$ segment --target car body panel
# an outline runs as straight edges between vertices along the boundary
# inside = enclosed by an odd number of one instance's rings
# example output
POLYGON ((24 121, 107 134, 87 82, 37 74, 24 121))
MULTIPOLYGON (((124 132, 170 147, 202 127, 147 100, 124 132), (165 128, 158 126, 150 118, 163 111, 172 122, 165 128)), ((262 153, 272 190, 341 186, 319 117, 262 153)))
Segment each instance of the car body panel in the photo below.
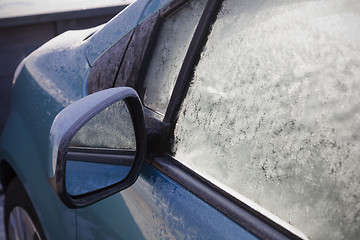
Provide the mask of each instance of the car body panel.
POLYGON ((136 183, 131 187, 115 195, 88 207, 78 210, 78 239, 116 239, 126 236, 127 239, 259 239, 190 192, 170 178, 149 164, 143 166, 142 172, 136 183))
POLYGON ((75 239, 75 210, 70 210, 63 205, 50 187, 47 177, 48 150, 43 147, 48 144, 50 126, 57 113, 72 102, 84 96, 85 83, 83 79, 86 79, 89 68, 81 44, 81 39, 93 30, 84 31, 71 31, 63 34, 45 44, 24 60, 18 77, 14 83, 12 91, 11 110, 0 141, 1 158, 6 159, 23 183, 32 201, 45 232, 50 239, 75 239))
POLYGON ((48 162, 48 149, 44 148, 48 143, 50 126, 57 113, 74 101, 86 95, 86 80, 90 68, 85 57, 83 39, 91 33, 94 29, 80 31, 69 31, 49 41, 26 58, 20 65, 21 69, 17 70, 17 77, 14 81, 11 98, 11 109, 0 139, 0 159, 5 160, 11 166, 22 182, 32 201, 47 238, 52 239, 76 239, 76 210, 70 209, 64 206, 49 185, 47 168, 48 162))
MULTIPOLYGON (((47 165, 47 151, 42 147, 47 141, 48 130, 47 126, 51 123, 52 119, 48 116, 44 118, 43 114, 47 114, 47 112, 37 112, 32 109, 38 105, 38 98, 43 96, 30 93, 32 92, 25 89, 27 88, 36 92, 40 92, 31 88, 37 85, 28 84, 28 80, 33 83, 31 76, 25 68, 22 72, 16 87, 12 94, 12 108, 5 128, 4 128, 0 143, 1 147, 1 158, 6 160, 12 167, 26 188, 28 193, 37 212, 39 218, 45 230, 45 234, 48 233, 48 238, 59 239, 75 239, 75 228, 73 227, 75 222, 75 211, 65 208, 48 184, 46 165, 47 165), (49 234, 59 231, 56 236, 49 234), (44 214, 49 212, 53 214, 44 214)), ((58 106, 57 102, 49 98, 48 104, 58 106)))

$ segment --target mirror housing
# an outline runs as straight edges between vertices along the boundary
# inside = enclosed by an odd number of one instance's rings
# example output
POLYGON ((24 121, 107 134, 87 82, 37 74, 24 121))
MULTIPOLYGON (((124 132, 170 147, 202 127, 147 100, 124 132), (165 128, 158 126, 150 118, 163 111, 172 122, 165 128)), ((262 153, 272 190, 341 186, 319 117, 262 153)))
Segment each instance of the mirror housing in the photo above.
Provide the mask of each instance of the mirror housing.
POLYGON ((146 138, 143 111, 141 102, 135 90, 127 87, 118 87, 100 91, 85 97, 73 103, 64 109, 55 117, 50 130, 50 134, 48 176, 52 187, 64 204, 70 208, 77 208, 84 207, 103 199, 120 191, 132 185, 138 177, 145 157, 146 147, 146 138), (66 166, 69 148, 71 141, 77 132, 87 123, 106 108, 119 101, 124 101, 128 109, 132 122, 135 135, 136 151, 133 163, 126 177, 120 181, 102 188, 82 194, 74 196, 69 194, 66 188, 66 166))

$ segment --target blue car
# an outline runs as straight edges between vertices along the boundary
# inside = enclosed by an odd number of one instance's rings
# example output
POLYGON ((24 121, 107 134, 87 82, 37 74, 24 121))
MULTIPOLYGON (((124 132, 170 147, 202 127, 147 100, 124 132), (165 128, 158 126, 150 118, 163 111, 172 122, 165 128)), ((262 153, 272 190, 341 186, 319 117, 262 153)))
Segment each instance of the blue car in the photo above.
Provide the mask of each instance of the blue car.
POLYGON ((10 113, 0 138, 0 176, 5 195, 4 219, 7 239, 136 239, 360 239, 360 2, 356 0, 285 1, 247 0, 137 0, 106 24, 90 29, 66 32, 48 42, 24 59, 15 72, 10 113))

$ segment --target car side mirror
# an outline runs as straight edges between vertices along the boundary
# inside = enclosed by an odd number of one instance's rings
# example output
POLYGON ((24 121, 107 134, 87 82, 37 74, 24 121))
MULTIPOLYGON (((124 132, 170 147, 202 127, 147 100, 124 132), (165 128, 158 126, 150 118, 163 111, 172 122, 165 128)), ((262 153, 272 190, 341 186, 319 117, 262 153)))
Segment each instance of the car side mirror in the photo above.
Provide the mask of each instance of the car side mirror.
POLYGON ((120 87, 104 90, 87 96, 73 103, 64 109, 55 117, 50 131, 49 164, 48 173, 51 186, 66 206, 73 208, 85 207, 122 190, 132 185, 139 175, 146 151, 146 140, 142 105, 137 94, 134 89, 126 87, 120 87))

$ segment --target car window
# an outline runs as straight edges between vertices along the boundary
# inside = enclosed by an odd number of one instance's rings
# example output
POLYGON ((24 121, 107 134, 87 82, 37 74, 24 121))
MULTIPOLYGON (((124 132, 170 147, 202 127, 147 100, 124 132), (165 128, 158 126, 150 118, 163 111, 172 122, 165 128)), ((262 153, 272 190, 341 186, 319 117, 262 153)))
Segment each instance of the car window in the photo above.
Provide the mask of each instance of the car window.
POLYGON ((165 21, 160 32, 156 45, 154 49, 152 59, 149 65, 145 81, 145 87, 144 104, 148 107, 164 115, 170 99, 171 94, 187 50, 207 0, 195 0, 186 5, 182 8, 165 19, 165 21))
POLYGON ((210 33, 182 107, 176 127, 173 151, 175 158, 204 177, 221 183, 250 199, 302 231, 311 239, 358 239, 360 232, 360 163, 360 58, 360 2, 355 0, 337 1, 278 1, 248 0, 242 1, 230 0, 224 2, 210 33))

